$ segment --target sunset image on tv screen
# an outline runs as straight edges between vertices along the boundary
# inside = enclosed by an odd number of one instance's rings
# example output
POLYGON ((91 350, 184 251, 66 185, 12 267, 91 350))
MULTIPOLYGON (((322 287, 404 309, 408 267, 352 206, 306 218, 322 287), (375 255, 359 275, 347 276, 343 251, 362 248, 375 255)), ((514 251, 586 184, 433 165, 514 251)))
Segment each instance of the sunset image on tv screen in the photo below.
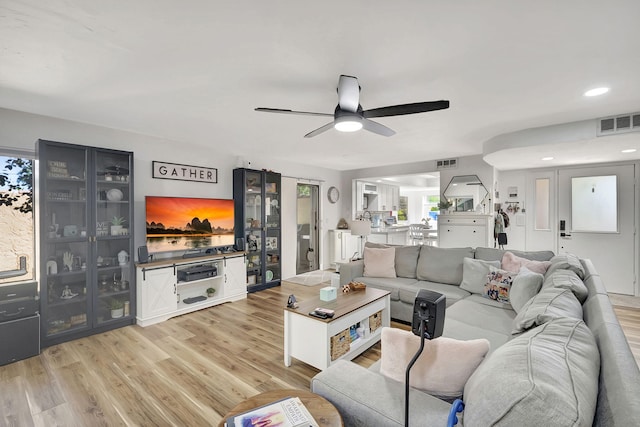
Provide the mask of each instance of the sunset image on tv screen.
POLYGON ((234 241, 234 200, 220 199, 188 198, 174 197, 146 196, 146 213, 147 245, 150 251, 163 251, 228 245, 232 245, 234 241))

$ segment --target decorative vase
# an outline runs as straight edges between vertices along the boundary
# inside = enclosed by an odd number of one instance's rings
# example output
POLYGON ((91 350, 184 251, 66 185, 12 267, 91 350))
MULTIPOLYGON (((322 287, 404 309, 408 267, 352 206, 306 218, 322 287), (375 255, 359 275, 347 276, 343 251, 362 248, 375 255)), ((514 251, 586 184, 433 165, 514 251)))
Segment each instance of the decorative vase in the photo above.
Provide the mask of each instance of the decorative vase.
POLYGON ((124 313, 124 308, 121 308, 117 309, 112 309, 111 312, 111 318, 114 319, 123 317, 124 313))
POLYGON ((112 236, 117 236, 121 234, 122 232, 123 226, 121 225, 111 225, 110 230, 112 236))

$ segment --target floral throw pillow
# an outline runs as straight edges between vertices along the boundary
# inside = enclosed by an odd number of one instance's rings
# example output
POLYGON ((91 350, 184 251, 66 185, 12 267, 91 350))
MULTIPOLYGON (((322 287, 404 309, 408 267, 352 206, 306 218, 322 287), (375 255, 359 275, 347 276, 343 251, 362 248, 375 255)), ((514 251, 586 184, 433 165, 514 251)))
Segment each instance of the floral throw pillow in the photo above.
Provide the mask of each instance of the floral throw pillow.
POLYGON ((500 269, 490 266, 489 269, 489 273, 487 277, 487 282, 484 288, 484 292, 483 296, 490 299, 503 303, 509 303, 509 294, 512 283, 517 274, 512 272, 500 269))

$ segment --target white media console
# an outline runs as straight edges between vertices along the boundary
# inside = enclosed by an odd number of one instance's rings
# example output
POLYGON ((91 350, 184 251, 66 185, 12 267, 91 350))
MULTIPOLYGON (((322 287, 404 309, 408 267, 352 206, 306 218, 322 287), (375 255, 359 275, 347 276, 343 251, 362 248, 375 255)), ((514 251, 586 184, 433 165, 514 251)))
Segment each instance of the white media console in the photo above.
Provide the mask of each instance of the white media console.
POLYGON ((247 290, 244 251, 225 254, 212 255, 190 258, 172 258, 137 264, 137 310, 136 314, 137 324, 144 327, 184 314, 223 303, 246 298, 247 290), (214 296, 207 297, 207 288, 215 289, 214 296), (185 300, 194 301, 188 304, 185 300))

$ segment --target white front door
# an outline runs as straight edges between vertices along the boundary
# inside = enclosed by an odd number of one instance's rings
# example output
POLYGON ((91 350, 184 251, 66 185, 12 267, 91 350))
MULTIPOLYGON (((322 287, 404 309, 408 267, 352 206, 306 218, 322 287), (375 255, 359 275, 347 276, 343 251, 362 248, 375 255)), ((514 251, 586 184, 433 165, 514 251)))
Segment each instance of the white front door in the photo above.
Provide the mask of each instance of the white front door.
POLYGON ((634 295, 635 285, 637 254, 635 253, 634 234, 637 218, 634 195, 635 169, 634 165, 617 165, 559 170, 558 179, 558 237, 557 253, 572 253, 582 258, 590 259, 602 278, 608 292, 630 295, 634 295))

